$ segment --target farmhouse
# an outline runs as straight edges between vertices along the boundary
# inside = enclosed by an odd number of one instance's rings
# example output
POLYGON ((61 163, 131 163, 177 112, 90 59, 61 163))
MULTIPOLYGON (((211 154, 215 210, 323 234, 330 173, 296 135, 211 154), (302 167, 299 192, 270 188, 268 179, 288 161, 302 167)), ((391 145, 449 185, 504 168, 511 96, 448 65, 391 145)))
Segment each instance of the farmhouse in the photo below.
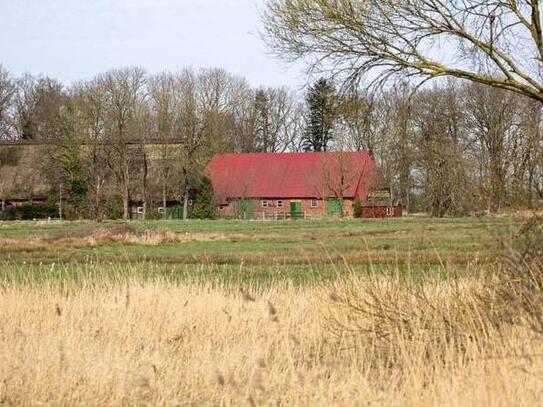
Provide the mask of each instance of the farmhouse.
POLYGON ((213 157, 206 169, 206 174, 212 183, 218 205, 219 214, 223 217, 252 218, 319 217, 326 216, 353 216, 355 198, 359 198, 362 204, 362 216, 369 217, 401 216, 401 206, 393 200, 388 189, 384 187, 373 160, 366 152, 318 152, 314 153, 241 153, 218 154, 213 157))

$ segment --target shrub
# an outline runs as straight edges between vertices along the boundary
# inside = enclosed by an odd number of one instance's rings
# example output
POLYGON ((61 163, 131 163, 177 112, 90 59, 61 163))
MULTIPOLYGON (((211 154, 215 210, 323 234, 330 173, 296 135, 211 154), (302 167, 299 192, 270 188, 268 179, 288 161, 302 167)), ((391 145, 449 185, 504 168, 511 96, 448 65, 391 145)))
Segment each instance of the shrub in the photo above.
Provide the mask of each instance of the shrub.
POLYGON ((42 219, 52 217, 50 218, 58 217, 58 210, 55 205, 45 204, 28 204, 23 206, 9 208, 2 212, 0 212, 0 220, 23 220, 42 219))
POLYGON ((215 201, 212 183, 207 177, 204 177, 201 182, 200 187, 196 194, 194 205, 192 211, 192 217, 196 219, 213 219, 215 216, 215 201))
POLYGON ((356 197, 354 201, 353 208, 353 217, 356 218, 361 218, 362 216, 362 205, 361 201, 359 197, 356 197))

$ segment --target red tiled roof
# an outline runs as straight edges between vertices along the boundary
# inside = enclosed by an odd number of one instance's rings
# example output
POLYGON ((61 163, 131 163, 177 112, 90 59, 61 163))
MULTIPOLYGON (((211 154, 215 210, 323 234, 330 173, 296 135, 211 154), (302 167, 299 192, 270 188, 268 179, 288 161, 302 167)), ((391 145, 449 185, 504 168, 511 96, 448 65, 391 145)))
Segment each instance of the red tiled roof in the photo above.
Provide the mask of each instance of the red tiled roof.
POLYGON ((344 198, 352 198, 359 196, 363 201, 367 197, 368 189, 372 183, 376 172, 374 163, 366 152, 321 152, 317 153, 240 153, 216 154, 206 168, 205 173, 211 180, 218 199, 235 198, 320 198, 335 197, 341 192, 344 198))

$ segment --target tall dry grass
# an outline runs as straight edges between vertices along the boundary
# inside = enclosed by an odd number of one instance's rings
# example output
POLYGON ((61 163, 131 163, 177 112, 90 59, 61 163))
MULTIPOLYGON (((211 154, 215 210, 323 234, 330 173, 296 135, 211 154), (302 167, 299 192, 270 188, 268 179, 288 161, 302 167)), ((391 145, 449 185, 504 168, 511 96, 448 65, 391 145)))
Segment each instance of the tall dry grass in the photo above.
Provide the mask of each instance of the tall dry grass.
POLYGON ((0 405, 131 405, 135 404, 194 405, 459 405, 539 405, 543 395, 543 345, 539 336, 528 324, 508 320, 490 307, 501 303, 494 297, 489 299, 485 277, 439 280, 429 277, 412 282, 400 277, 351 277, 311 287, 295 287, 284 282, 262 289, 224 287, 214 283, 177 285, 164 281, 119 283, 89 280, 77 284, 3 284, 0 288, 0 405))
POLYGON ((163 278, 116 280, 90 275, 80 280, 40 282, 32 280, 0 282, 0 405, 312 405, 537 406, 543 398, 543 220, 526 223, 519 238, 505 248, 506 255, 501 267, 490 272, 455 274, 452 268, 447 278, 428 275, 387 274, 351 275, 303 287, 279 281, 264 287, 245 285, 223 285, 217 282, 176 284, 163 278))
POLYGON ((0 252, 27 251, 47 250, 53 248, 74 248, 107 246, 113 244, 128 244, 150 246, 155 246, 168 243, 181 243, 195 241, 207 241, 245 238, 239 234, 228 234, 211 232, 205 233, 178 233, 168 230, 147 230, 141 231, 129 225, 122 224, 114 227, 104 227, 92 230, 73 231, 49 235, 35 236, 0 237, 0 252))

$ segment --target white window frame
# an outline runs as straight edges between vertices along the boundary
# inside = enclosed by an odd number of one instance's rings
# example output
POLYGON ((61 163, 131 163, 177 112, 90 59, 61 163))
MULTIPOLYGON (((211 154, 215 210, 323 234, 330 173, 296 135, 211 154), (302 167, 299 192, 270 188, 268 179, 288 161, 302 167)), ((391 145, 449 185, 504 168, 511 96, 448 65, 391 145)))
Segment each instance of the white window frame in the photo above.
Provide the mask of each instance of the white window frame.
POLYGON ((276 205, 277 208, 283 208, 283 200, 277 200, 276 205))
POLYGON ((261 207, 264 208, 268 208, 269 206, 269 201, 267 200, 261 200, 261 207))
POLYGON ((386 213, 387 217, 392 217, 394 213, 394 208, 390 207, 387 207, 386 209, 386 213))
POLYGON ((162 207, 158 207, 157 209, 158 213, 163 214, 165 213, 165 208, 161 206, 162 207))
POLYGON ((143 214, 144 212, 144 207, 142 206, 138 206, 136 209, 136 213, 139 214, 143 214))
POLYGON ((310 203, 310 207, 313 208, 318 208, 318 200, 316 199, 311 199, 310 203))

